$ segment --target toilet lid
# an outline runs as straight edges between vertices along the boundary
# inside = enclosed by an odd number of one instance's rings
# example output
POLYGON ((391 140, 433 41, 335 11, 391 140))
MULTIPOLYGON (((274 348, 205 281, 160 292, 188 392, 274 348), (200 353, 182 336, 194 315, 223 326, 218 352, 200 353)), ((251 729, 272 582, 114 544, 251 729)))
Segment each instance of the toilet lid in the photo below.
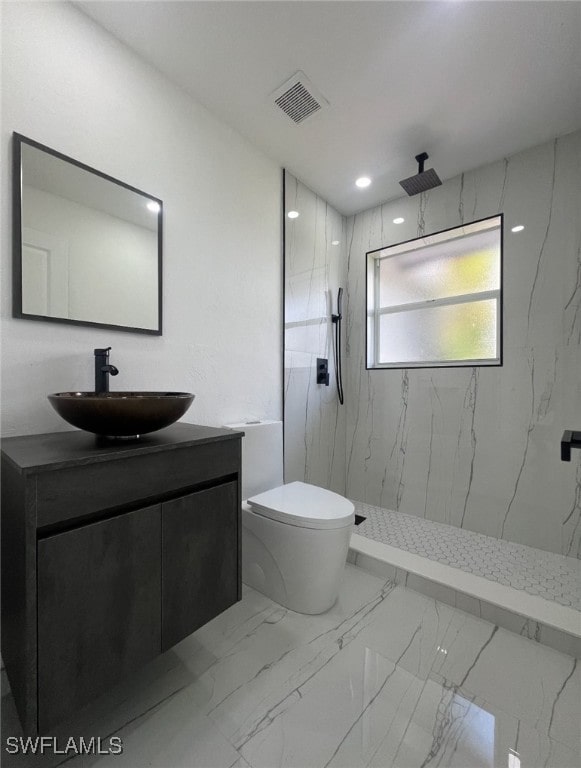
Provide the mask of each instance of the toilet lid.
POLYGON ((296 481, 270 490, 248 499, 248 503, 251 507, 253 512, 268 518, 300 527, 323 529, 333 529, 340 528, 353 524, 354 520, 354 505, 342 496, 328 490, 302 482, 296 481))

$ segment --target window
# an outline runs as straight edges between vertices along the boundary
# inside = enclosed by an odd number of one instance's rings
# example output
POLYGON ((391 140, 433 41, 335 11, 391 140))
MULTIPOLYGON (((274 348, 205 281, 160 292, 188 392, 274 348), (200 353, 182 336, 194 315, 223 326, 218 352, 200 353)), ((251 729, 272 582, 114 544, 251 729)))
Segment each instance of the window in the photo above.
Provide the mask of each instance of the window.
POLYGON ((367 253, 367 368, 438 367, 451 366, 502 365, 502 215, 490 218, 367 253))

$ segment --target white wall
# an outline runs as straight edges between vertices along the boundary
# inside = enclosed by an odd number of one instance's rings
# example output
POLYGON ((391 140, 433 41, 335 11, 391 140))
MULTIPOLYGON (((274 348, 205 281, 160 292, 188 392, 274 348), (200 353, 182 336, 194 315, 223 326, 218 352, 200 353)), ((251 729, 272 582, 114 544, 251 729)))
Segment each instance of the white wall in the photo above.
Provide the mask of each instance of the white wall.
POLYGON ((2 15, 2 361, 2 424, 4 436, 69 429, 51 409, 45 396, 53 391, 93 389, 93 347, 112 346, 111 361, 121 370, 111 387, 118 389, 165 389, 193 391, 197 397, 185 418, 191 422, 216 425, 248 418, 281 418, 281 172, 279 167, 76 9, 61 3, 2 3, 2 15), (11 144, 13 130, 23 134, 164 200, 164 333, 162 338, 11 318, 11 144))

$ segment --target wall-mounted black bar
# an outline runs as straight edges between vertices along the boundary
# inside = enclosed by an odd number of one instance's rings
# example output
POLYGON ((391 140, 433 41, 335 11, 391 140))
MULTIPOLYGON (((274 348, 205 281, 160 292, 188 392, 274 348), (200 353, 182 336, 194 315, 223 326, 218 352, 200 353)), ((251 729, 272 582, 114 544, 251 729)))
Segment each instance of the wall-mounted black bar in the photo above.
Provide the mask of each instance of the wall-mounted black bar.
POLYGON ((337 314, 332 314, 331 319, 334 326, 335 333, 332 339, 335 368, 337 391, 340 405, 344 403, 344 398, 342 378, 341 345, 342 302, 343 288, 339 286, 337 297, 337 314))
POLYGON ((581 431, 565 430, 562 437, 561 444, 561 461, 571 461, 571 449, 574 448, 581 449, 581 431))

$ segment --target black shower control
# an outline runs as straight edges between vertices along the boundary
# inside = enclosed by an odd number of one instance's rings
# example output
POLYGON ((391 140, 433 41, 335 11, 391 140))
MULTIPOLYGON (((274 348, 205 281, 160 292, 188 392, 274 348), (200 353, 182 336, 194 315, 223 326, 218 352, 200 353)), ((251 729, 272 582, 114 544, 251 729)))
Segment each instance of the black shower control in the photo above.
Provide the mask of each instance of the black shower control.
POLYGON ((329 387, 328 359, 322 358, 317 358, 317 384, 324 384, 329 387))
POLYGON ((565 430, 562 437, 561 444, 561 461, 571 461, 571 449, 574 448, 581 449, 581 431, 565 430))

